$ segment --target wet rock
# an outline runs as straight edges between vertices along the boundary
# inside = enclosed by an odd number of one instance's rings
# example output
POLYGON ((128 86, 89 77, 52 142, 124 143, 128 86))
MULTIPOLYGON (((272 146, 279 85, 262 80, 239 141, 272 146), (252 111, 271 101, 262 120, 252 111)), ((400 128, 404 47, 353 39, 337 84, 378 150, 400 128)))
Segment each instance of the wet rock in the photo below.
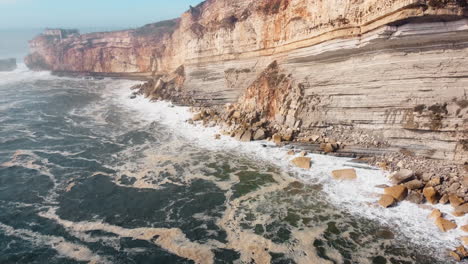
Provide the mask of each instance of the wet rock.
POLYGON ((460 229, 465 232, 468 232, 468 225, 463 225, 465 226, 461 226, 460 229))
POLYGON ((432 187, 427 187, 423 189, 423 194, 428 202, 432 204, 436 204, 437 202, 437 194, 436 190, 432 187))
POLYGON ((326 153, 330 153, 335 152, 335 149, 334 149, 332 144, 330 143, 323 143, 320 145, 320 149, 326 153))
POLYGON ((296 157, 298 158, 294 158, 291 162, 297 167, 305 169, 310 169, 311 167, 311 158, 305 157, 296 157))
POLYGON ((456 251, 450 251, 449 254, 454 260, 460 262, 462 258, 461 257, 456 251))
POLYGON ((295 151, 291 150, 286 153, 289 155, 295 155, 295 151))
POLYGON ((468 256, 468 252, 465 248, 464 246, 460 246, 456 248, 456 252, 461 256, 463 257, 463 258, 468 256))
POLYGON ((416 204, 420 204, 423 203, 424 199, 424 197, 421 193, 412 190, 411 192, 410 190, 406 198, 406 200, 407 200, 411 202, 416 204))
POLYGON ((378 202, 382 207, 387 208, 394 205, 397 201, 395 198, 390 195, 388 195, 384 194, 384 196, 383 194, 378 202))
POLYGON ((428 218, 437 219, 443 216, 442 215, 442 214, 440 210, 438 209, 434 209, 428 217, 428 218))
POLYGON ((420 189, 420 188, 424 187, 424 183, 422 181, 418 180, 412 180, 410 181, 405 183, 404 185, 410 190, 420 189))
POLYGON ((281 135, 278 134, 274 134, 272 137, 273 142, 277 144, 280 144, 282 142, 282 138, 281 135))
POLYGON ((215 137, 216 141, 217 140, 221 139, 221 135, 220 134, 216 134, 215 137))
POLYGON ((248 131, 245 131, 242 135, 240 139, 240 141, 245 142, 250 142, 252 139, 252 132, 250 130, 246 130, 248 131))
POLYGON ((299 153, 299 156, 305 157, 308 153, 305 151, 303 151, 299 153))
POLYGON ((451 213, 453 214, 452 215, 456 217, 461 217, 465 215, 467 213, 455 211, 451 213))
POLYGON ((438 177, 434 178, 433 178, 429 181, 428 182, 426 185, 426 187, 433 187, 437 186, 441 184, 441 179, 438 177))
POLYGON ((468 245, 468 236, 462 236, 464 237, 460 237, 461 242, 462 240, 463 245, 466 245, 464 246, 468 245))
POLYGON ((253 137, 254 140, 262 140, 266 139, 266 135, 265 130, 261 129, 258 129, 255 133, 253 137))
POLYGON ((396 200, 401 201, 407 196, 408 191, 406 187, 402 185, 395 185, 397 186, 389 187, 384 189, 384 193, 391 196, 395 198, 396 200))
POLYGON ((358 177, 357 176, 355 169, 343 169, 339 170, 336 170, 332 171, 332 175, 334 179, 339 180, 354 180, 358 177))
POLYGON ((203 118, 202 113, 198 113, 194 115, 193 114, 192 120, 196 122, 197 121, 201 121, 203 118))
POLYGON ((446 232, 457 228, 457 226, 454 222, 447 220, 442 217, 437 217, 435 221, 436 226, 443 232, 446 232))
POLYGON ((455 211, 458 212, 468 213, 468 203, 466 203, 455 207, 455 211))
POLYGON ((454 207, 456 207, 460 205, 465 201, 456 195, 452 194, 450 195, 449 196, 449 200, 450 204, 454 207))
POLYGON ((439 203, 442 204, 447 204, 449 201, 449 195, 447 194, 445 194, 440 198, 439 203))
POLYGON ((399 184, 407 181, 413 178, 414 174, 414 172, 410 170, 404 169, 403 169, 389 177, 394 184, 399 184))

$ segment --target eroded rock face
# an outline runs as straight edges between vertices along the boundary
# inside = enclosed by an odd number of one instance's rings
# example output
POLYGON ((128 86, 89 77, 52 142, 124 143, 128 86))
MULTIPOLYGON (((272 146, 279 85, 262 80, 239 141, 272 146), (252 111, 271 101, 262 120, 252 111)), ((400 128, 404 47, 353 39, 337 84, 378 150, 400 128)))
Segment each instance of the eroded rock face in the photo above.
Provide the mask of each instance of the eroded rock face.
POLYGON ((152 79, 144 91, 146 96, 156 99, 183 99, 183 104, 236 104, 239 115, 258 121, 264 119, 272 129, 266 133, 270 136, 274 133, 293 129, 296 137, 301 130, 332 138, 345 143, 376 147, 391 147, 409 154, 462 163, 468 159, 467 112, 468 62, 464 59, 468 54, 468 21, 463 19, 466 15, 466 1, 454 0, 437 1, 431 0, 340 0, 325 1, 309 0, 238 0, 208 0, 184 13, 180 19, 156 23, 134 30, 78 35, 74 34, 64 38, 42 35, 31 41, 31 55, 26 58, 27 65, 32 69, 74 72, 117 73, 129 76, 145 76, 152 79))

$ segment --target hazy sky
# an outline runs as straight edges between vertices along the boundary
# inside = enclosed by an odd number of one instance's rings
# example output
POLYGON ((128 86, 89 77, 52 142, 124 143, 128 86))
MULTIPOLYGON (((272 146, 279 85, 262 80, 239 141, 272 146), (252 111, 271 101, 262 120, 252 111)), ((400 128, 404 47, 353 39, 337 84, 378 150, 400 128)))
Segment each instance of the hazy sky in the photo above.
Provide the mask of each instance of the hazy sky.
POLYGON ((0 29, 33 28, 58 27, 76 27, 80 28, 87 27, 134 27, 166 19, 178 17, 183 12, 188 10, 189 5, 195 6, 203 0, 0 0, 0 29))

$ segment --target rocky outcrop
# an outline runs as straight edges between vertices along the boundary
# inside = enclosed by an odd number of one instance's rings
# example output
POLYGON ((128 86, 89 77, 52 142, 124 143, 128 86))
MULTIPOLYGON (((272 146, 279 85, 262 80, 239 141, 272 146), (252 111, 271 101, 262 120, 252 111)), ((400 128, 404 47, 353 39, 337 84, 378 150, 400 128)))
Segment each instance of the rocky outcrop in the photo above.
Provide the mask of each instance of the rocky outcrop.
POLYGON ((12 58, 10 59, 0 59, 0 72, 8 71, 12 71, 16 69, 17 68, 16 59, 12 58))
MULTIPOLYGON (((169 99, 183 104, 198 105, 219 105, 217 119, 226 121, 227 130, 234 135, 239 131, 252 131, 250 139, 254 138, 258 128, 262 128, 261 138, 275 137, 279 142, 296 141, 321 144, 316 151, 367 153, 371 148, 376 153, 390 152, 416 158, 421 157, 445 161, 460 165, 468 160, 468 99, 467 95, 468 77, 468 36, 467 3, 463 0, 391 0, 387 1, 367 0, 322 1, 312 0, 238 0, 208 0, 184 13, 180 19, 166 21, 131 30, 77 35, 57 36, 44 34, 31 41, 31 53, 24 61, 32 69, 72 73, 113 73, 129 77, 142 76, 151 81, 135 89, 153 99, 169 99)), ((425 163, 413 163, 425 168, 425 163)))

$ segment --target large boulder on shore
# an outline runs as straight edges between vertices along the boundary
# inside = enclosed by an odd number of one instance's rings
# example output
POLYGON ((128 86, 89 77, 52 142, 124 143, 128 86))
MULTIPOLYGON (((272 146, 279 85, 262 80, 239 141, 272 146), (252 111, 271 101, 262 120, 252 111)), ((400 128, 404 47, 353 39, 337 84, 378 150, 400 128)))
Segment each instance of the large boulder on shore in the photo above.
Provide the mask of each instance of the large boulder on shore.
POLYGON ((390 177, 393 183, 395 184, 399 184, 403 182, 405 182, 413 178, 414 174, 414 172, 410 170, 404 169, 401 170, 394 174, 390 177))
POLYGON ((12 58, 8 59, 0 59, 0 72, 11 71, 15 70, 17 67, 16 59, 15 58, 12 58))
POLYGON ((404 200, 407 195, 408 191, 406 187, 402 185, 395 185, 397 186, 389 187, 384 189, 384 193, 391 196, 397 200, 400 201, 404 200))
POLYGON ((457 226, 454 222, 447 220, 442 217, 438 217, 435 221, 436 226, 443 232, 446 232, 451 230, 457 228, 457 226))
POLYGON ((311 158, 305 157, 296 157, 298 158, 294 158, 291 162, 297 167, 305 169, 310 169, 311 167, 311 158))
POLYGON ((336 170, 332 171, 332 175, 334 179, 341 180, 353 180, 357 178, 357 175, 355 169, 343 169, 339 170, 336 170))

